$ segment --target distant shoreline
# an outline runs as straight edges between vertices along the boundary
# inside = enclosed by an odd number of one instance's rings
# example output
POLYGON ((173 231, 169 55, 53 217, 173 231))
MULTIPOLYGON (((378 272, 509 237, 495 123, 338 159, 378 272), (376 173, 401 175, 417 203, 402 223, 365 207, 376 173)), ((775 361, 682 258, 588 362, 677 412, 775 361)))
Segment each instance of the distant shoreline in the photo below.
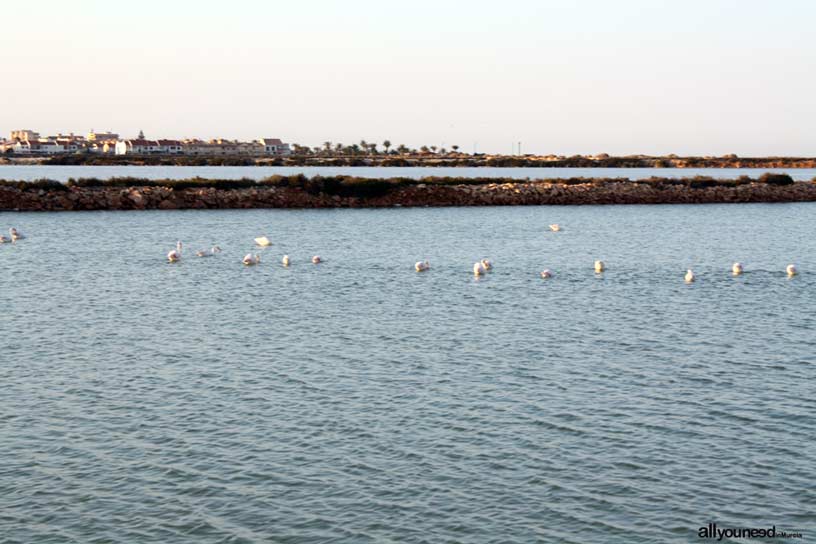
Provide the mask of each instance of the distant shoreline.
POLYGON ((16 165, 151 166, 244 166, 377 167, 460 167, 467 168, 490 167, 563 168, 749 168, 767 169, 788 168, 816 168, 816 158, 800 157, 684 157, 672 156, 658 157, 638 155, 621 157, 601 156, 579 156, 556 158, 549 156, 468 155, 463 154, 433 155, 369 155, 347 156, 296 156, 265 158, 238 156, 213 157, 176 155, 149 155, 145 156, 121 155, 70 154, 38 157, 0 156, 0 164, 16 165))
POLYGON ((577 178, 550 180, 522 181, 512 179, 432 177, 420 179, 402 178, 374 179, 345 176, 274 176, 258 182, 249 179, 233 180, 151 180, 135 178, 85 179, 66 183, 44 180, 34 182, 0 181, 0 211, 147 210, 152 209, 333 208, 354 208, 531 205, 668 204, 692 203, 816 202, 816 182, 795 182, 787 174, 765 174, 758 179, 745 177, 727 180, 706 177, 633 180, 622 178, 577 178))

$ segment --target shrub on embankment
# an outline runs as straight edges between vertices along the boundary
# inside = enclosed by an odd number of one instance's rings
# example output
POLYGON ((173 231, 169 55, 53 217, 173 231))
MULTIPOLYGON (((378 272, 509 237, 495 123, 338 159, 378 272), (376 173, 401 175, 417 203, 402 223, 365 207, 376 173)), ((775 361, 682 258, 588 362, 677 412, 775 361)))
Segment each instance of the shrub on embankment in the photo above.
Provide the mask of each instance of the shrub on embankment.
POLYGON ((287 176, 276 175, 257 181, 249 178, 225 179, 192 178, 186 179, 150 179, 134 177, 120 177, 108 179, 92 178, 70 179, 65 183, 47 179, 32 181, 20 181, 0 180, 0 186, 13 187, 26 191, 67 191, 73 188, 106 188, 161 187, 179 191, 187 189, 212 189, 228 191, 233 190, 270 187, 299 189, 313 195, 323 194, 363 198, 381 197, 399 188, 415 186, 453 186, 462 185, 473 186, 541 183, 566 186, 581 185, 601 186, 613 184, 647 185, 655 188, 684 187, 695 189, 718 187, 736 187, 753 183, 762 185, 781 186, 794 184, 794 180, 787 174, 766 173, 755 179, 745 176, 734 179, 721 179, 704 176, 685 178, 653 177, 633 181, 627 178, 588 178, 580 177, 545 179, 527 179, 476 177, 469 178, 432 176, 421 178, 397 177, 379 179, 350 176, 321 176, 307 177, 302 174, 287 176))
POLYGON ((679 178, 656 177, 634 181, 623 178, 571 178, 546 180, 444 177, 371 179, 348 176, 275 176, 259 181, 248 179, 215 179, 151 180, 139 178, 117 178, 106 180, 95 178, 73 179, 63 184, 52 180, 23 181, 0 181, 0 209, 41 211, 78 210, 280 208, 377 207, 404 206, 449 206, 627 204, 742 202, 793 202, 816 201, 816 183, 794 183, 790 176, 771 174, 760 178, 715 179, 707 177, 679 178))
POLYGON ((0 180, 0 187, 11 187, 26 191, 38 191, 42 190, 49 191, 68 191, 69 187, 65 184, 54 180, 46 179, 40 179, 38 180, 29 181, 7 180, 0 180))
POLYGON ((768 173, 763 173, 758 179, 759 182, 771 185, 790 185, 794 183, 793 179, 790 175, 786 174, 768 173))

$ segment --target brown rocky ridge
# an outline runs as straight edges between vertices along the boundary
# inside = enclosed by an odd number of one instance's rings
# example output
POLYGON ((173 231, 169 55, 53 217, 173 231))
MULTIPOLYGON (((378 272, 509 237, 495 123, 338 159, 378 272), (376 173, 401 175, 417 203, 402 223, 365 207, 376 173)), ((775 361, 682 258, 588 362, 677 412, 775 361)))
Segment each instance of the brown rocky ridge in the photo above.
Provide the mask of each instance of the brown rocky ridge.
POLYGON ((481 178, 370 179, 338 176, 332 177, 277 176, 258 182, 251 180, 147 180, 128 178, 105 180, 76 180, 65 184, 48 180, 33 182, 0 181, 0 210, 33 211, 182 209, 299 208, 350 208, 375 207, 531 205, 651 204, 769 202, 816 202, 816 182, 795 182, 785 174, 766 174, 758 179, 743 178, 728 180, 705 178, 653 178, 644 180, 579 178, 542 180, 520 180, 481 178))

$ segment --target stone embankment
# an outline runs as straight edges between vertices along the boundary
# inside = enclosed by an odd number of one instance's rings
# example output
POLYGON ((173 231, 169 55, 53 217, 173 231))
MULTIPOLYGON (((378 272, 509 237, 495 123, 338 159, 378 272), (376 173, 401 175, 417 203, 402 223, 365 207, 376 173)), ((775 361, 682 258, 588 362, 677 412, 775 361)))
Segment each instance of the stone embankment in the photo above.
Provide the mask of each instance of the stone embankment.
POLYGON ((816 183, 807 182, 779 185, 756 182, 733 184, 723 182, 696 184, 659 183, 628 181, 597 183, 588 180, 584 183, 563 183, 544 181, 527 181, 514 183, 452 184, 413 184, 397 185, 383 194, 368 196, 347 196, 306 190, 300 187, 287 187, 260 185, 244 188, 137 186, 100 186, 90 187, 68 186, 60 189, 11 184, 0 186, 0 210, 32 211, 103 210, 286 208, 351 208, 374 207, 535 205, 648 204, 767 202, 795 202, 816 201, 816 183))

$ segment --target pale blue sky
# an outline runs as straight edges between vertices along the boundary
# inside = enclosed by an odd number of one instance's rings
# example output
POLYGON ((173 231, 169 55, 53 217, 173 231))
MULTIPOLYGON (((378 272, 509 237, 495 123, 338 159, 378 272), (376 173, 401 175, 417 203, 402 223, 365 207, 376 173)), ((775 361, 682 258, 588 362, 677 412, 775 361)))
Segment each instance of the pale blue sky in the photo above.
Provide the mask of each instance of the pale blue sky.
POLYGON ((122 2, 107 0, 40 1, 4 4, 0 18, 0 132, 29 127, 45 132, 111 129, 132 137, 140 128, 153 137, 279 137, 303 144, 389 140, 413 146, 458 144, 466 151, 508 152, 520 140, 525 153, 648 153, 768 155, 816 155, 816 3, 807 0, 607 1, 492 0, 387 2, 383 1, 153 0, 122 2))

